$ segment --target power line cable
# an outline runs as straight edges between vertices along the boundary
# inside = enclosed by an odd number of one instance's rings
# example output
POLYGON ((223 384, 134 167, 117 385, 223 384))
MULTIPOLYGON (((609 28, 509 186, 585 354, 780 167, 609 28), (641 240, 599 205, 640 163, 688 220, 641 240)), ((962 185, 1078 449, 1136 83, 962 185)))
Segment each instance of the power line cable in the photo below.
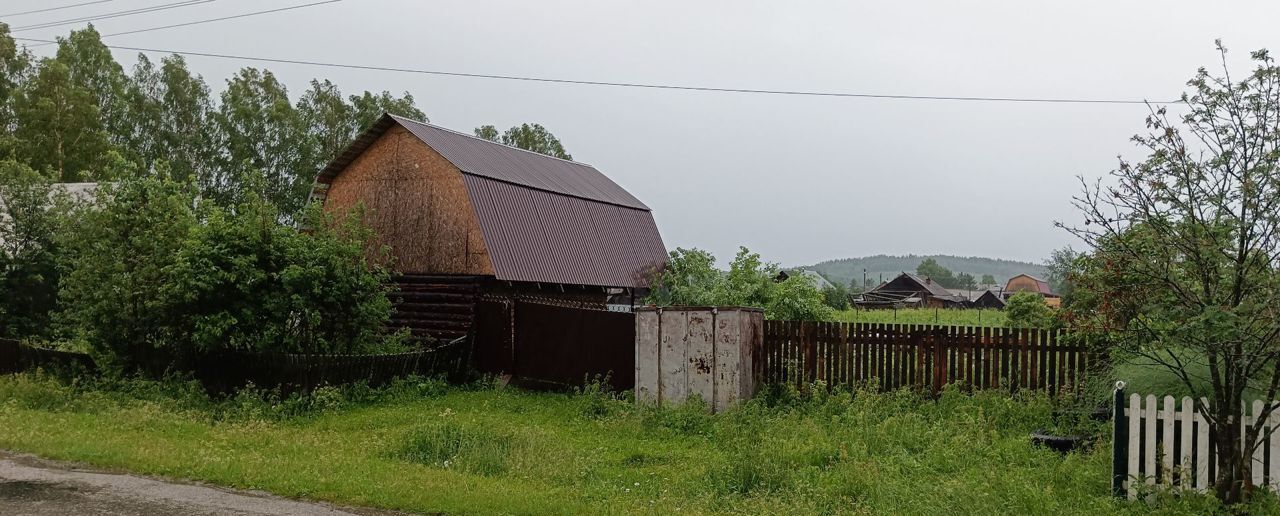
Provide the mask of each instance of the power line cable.
POLYGON ((135 15, 197 5, 212 2, 217 0, 186 0, 184 1, 164 4, 148 7, 89 16, 79 18, 62 20, 13 28, 11 32, 15 32, 46 28, 72 24, 88 21, 93 21, 135 15))
POLYGON ((115 0, 97 0, 93 1, 85 2, 49 8, 48 8, 5 14, 0 14, 0 18, 5 18, 23 15, 40 13, 66 9, 76 7, 110 2, 115 0))
MULTIPOLYGON (((248 17, 303 8, 339 2, 344 0, 326 0, 324 1, 316 2, 281 8, 246 13, 235 15, 162 26, 105 34, 101 35, 102 38, 153 31, 172 28, 195 25, 214 22, 248 17)), ((43 43, 32 46, 35 47, 49 45, 50 43, 43 43)))
MULTIPOLYGON (((471 78, 550 83, 668 90, 820 97, 915 100, 1076 104, 1151 104, 1155 105, 1174 104, 1179 101, 1157 101, 1114 99, 1043 98, 976 96, 962 96, 883 94, 794 90, 780 90, 620 82, 472 73, 408 68, 325 62, 295 59, 273 58, 204 52, 171 50, 117 45, 104 45, 112 49, 224 59, 337 68, 471 78)), ((15 37, 15 40, 45 43, 56 43, 46 39, 15 37)))

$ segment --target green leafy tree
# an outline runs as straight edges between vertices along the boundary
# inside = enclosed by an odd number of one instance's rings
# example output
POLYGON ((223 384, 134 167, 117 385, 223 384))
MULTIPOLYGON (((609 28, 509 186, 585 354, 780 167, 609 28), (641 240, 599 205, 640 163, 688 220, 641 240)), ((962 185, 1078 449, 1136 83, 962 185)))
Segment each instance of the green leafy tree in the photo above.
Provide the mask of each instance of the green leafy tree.
POLYGON ((57 194, 47 179, 25 165, 9 160, 0 162, 0 336, 15 338, 50 336, 50 316, 56 304, 58 275, 56 237, 69 209, 69 201, 66 196, 57 194))
POLYGON ((778 264, 764 262, 758 254, 742 246, 727 271, 715 269, 715 257, 706 251, 679 249, 671 252, 668 262, 649 283, 655 286, 646 302, 660 306, 747 306, 764 308, 768 319, 828 320, 833 316, 831 308, 826 305, 824 296, 811 279, 803 275, 794 275, 781 282, 775 281, 779 270, 778 264))
POLYGON ((491 125, 482 126, 475 129, 474 134, 481 138, 526 150, 572 161, 572 156, 567 152, 559 140, 549 131, 539 124, 530 124, 526 123, 519 126, 514 126, 499 135, 497 129, 491 125))
POLYGON ((357 132, 364 128, 357 125, 356 112, 352 105, 348 104, 337 86, 329 81, 312 80, 309 89, 304 92, 299 99, 296 108, 309 135, 310 165, 304 168, 318 170, 351 143, 357 132))
POLYGON ((59 243, 66 250, 59 294, 64 309, 57 318, 73 334, 87 342, 93 352, 106 363, 125 371, 142 370, 159 374, 174 364, 173 343, 186 337, 173 322, 165 297, 159 294, 175 282, 170 272, 175 256, 197 223, 194 207, 196 196, 193 186, 158 177, 146 177, 102 185, 97 196, 99 207, 85 211, 76 221, 72 230, 60 235, 59 243))
POLYGON ((244 68, 227 82, 227 88, 221 95, 221 104, 213 117, 224 148, 217 171, 204 187, 206 196, 224 206, 233 206, 243 201, 248 177, 261 175, 265 182, 263 196, 287 216, 297 215, 308 198, 313 182, 315 170, 300 170, 307 153, 307 131, 302 119, 289 101, 287 90, 270 71, 244 68))
POLYGON ((651 288, 650 294, 646 302, 660 306, 711 306, 716 304, 719 286, 723 279, 722 272, 715 267, 715 257, 705 250, 677 248, 669 253, 668 261, 650 282, 651 288))
POLYGON ((110 145, 129 159, 134 160, 139 159, 128 146, 136 130, 135 126, 139 121, 133 114, 128 98, 129 81, 122 67, 114 58, 110 50, 102 43, 100 33, 91 25, 84 29, 71 32, 67 38, 59 38, 55 60, 66 66, 69 82, 89 93, 98 109, 101 124, 110 145))
POLYGON ((847 287, 841 284, 833 284, 822 289, 822 294, 826 305, 832 309, 840 311, 847 310, 850 306, 851 295, 847 287))
POLYGON ((1018 292, 1009 298, 1005 307, 1006 319, 1006 326, 1013 328, 1048 328, 1054 325, 1055 315, 1053 309, 1048 306, 1042 295, 1031 292, 1018 292))
MULTIPOLYGON (((1280 138, 1280 69, 1266 50, 1252 53, 1256 67, 1246 75, 1213 75, 1203 68, 1191 79, 1179 105, 1182 116, 1170 115, 1164 107, 1154 108, 1146 120, 1148 131, 1132 140, 1149 155, 1138 163, 1122 160, 1106 185, 1088 182, 1075 204, 1085 216, 1085 226, 1066 228, 1089 244, 1091 252, 1076 290, 1092 300, 1096 310, 1072 321, 1076 327, 1110 332, 1120 354, 1149 361, 1177 376, 1195 400, 1205 396, 1210 403, 1195 406, 1210 428, 1216 450, 1215 494, 1228 505, 1245 501, 1250 492, 1253 446, 1241 442, 1258 443, 1280 392, 1280 280, 1276 259, 1280 250, 1280 138), (1242 424, 1242 405, 1247 404, 1246 392, 1258 392, 1265 405, 1256 423, 1242 424)), ((1227 51, 1218 44, 1225 64, 1227 51)))
POLYGON ((15 111, 15 99, 22 93, 22 85, 30 71, 33 58, 25 48, 19 49, 11 35, 8 24, 0 23, 0 156, 11 157, 16 147, 16 142, 12 132, 17 123, 15 111))
POLYGON ((83 339, 99 357, 122 373, 140 371, 154 376, 173 370, 187 370, 203 355, 225 351, 272 351, 314 353, 357 353, 381 346, 391 306, 386 294, 387 272, 367 260, 365 251, 373 242, 372 232, 358 223, 359 217, 328 218, 315 206, 308 211, 310 231, 304 233, 279 223, 282 214, 258 193, 266 188, 263 178, 250 176, 243 202, 231 209, 198 200, 194 184, 171 181, 163 169, 159 174, 129 178, 103 187, 98 208, 85 211, 60 242, 67 250, 60 292, 63 311, 57 315, 64 327, 83 339))
POLYGON ((376 94, 366 91, 359 95, 350 96, 350 103, 355 113, 355 130, 360 131, 372 125, 378 118, 387 113, 422 122, 429 121, 425 113, 417 107, 413 96, 407 92, 398 98, 387 90, 376 94))
POLYGON ((917 268, 916 273, 919 276, 929 278, 936 282, 945 288, 955 288, 957 283, 953 272, 942 266, 934 258, 925 258, 917 268))
POLYGON ((996 285, 996 280, 993 275, 989 274, 985 274, 982 276, 981 283, 983 285, 996 285))
POLYGON ((358 224, 359 217, 344 217, 342 227, 313 207, 307 216, 320 218, 309 222, 310 232, 302 233, 278 223, 280 215, 274 207, 252 193, 233 211, 206 205, 202 223, 196 226, 178 249, 170 273, 172 281, 163 286, 158 296, 164 300, 176 329, 184 333, 185 348, 195 355, 226 350, 310 353, 356 353, 378 346, 391 311, 386 293, 387 272, 365 260, 364 248, 372 243, 372 233, 358 224))
POLYGON ((72 80, 69 67, 58 59, 43 59, 33 77, 24 84, 21 94, 14 101, 16 147, 18 159, 57 182, 71 182, 94 178, 102 167, 109 148, 108 140, 94 95, 72 80))
POLYGON ((973 275, 963 272, 956 275, 953 281, 955 286, 950 288, 973 290, 977 288, 977 282, 973 275))
POLYGON ((1052 251, 1050 258, 1044 264, 1048 271, 1046 279, 1053 291, 1064 298, 1064 303, 1069 303, 1074 294, 1074 277, 1079 273, 1081 255, 1069 246, 1052 251))
POLYGON ((213 104, 210 89, 201 76, 190 73, 183 56, 175 55, 165 57, 158 68, 144 55, 139 55, 139 60, 133 71, 129 91, 131 115, 135 121, 133 134, 127 144, 136 154, 145 170, 154 170, 161 161, 167 162, 169 175, 179 181, 194 180, 206 184, 217 166, 216 131, 212 118, 213 104))

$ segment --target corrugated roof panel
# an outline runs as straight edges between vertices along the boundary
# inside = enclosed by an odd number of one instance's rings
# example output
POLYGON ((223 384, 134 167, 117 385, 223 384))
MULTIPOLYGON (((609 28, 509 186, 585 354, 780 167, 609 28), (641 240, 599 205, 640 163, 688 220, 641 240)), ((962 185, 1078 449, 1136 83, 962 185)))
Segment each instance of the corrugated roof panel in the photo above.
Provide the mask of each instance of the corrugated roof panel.
POLYGON ((642 202, 590 165, 561 159, 492 142, 467 134, 403 118, 390 116, 464 172, 546 191, 639 209, 649 209, 642 202))
POLYGON ((516 185, 475 174, 464 173, 463 177, 473 203, 497 278, 501 280, 620 287, 645 286, 645 272, 666 260, 666 252, 650 212, 516 185))

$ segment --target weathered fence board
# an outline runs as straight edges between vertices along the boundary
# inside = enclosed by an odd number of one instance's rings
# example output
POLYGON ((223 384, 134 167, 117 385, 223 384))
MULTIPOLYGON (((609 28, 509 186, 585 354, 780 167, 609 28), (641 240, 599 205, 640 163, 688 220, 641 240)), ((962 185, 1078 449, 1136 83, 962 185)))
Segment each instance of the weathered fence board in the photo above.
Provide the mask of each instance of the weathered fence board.
POLYGON ((958 384, 970 388, 1033 389, 1056 393, 1063 389, 1078 387, 1085 372, 1095 358, 1081 345, 1065 342, 1061 332, 1046 330, 933 326, 872 323, 849 323, 794 321, 764 321, 764 378, 769 382, 803 385, 817 380, 832 385, 850 385, 875 381, 883 390, 911 386, 939 391, 948 384, 958 384))
MULTIPOLYGON (((1173 397, 1135 394, 1125 397, 1122 391, 1117 391, 1116 407, 1117 429, 1127 428, 1126 436, 1117 438, 1113 450, 1113 488, 1116 494, 1136 498, 1141 485, 1152 487, 1160 485, 1178 489, 1209 490, 1217 472, 1217 451, 1206 419, 1196 410, 1197 404, 1190 396, 1177 400, 1173 397)), ((1271 411, 1252 453, 1250 480, 1252 485, 1280 491, 1280 431, 1280 411, 1271 411)), ((1240 442, 1246 444, 1245 430, 1266 412, 1267 404, 1259 399, 1242 407, 1240 442)), ((1208 400, 1200 398, 1199 407, 1207 407, 1208 400)))

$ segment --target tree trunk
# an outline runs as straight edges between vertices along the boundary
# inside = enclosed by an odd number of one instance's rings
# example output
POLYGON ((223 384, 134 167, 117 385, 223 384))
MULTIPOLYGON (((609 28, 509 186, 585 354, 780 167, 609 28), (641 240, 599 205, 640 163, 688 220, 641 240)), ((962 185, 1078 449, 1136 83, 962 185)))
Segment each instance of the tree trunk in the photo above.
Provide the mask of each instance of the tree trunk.
POLYGON ((1240 435, 1240 421, 1239 417, 1233 417, 1228 424, 1216 425, 1225 428, 1215 428, 1214 440, 1217 453, 1217 469, 1215 483, 1216 494, 1220 501, 1227 505, 1235 504, 1243 501, 1245 479, 1249 477, 1247 469, 1247 461, 1243 459, 1242 454, 1240 435))

